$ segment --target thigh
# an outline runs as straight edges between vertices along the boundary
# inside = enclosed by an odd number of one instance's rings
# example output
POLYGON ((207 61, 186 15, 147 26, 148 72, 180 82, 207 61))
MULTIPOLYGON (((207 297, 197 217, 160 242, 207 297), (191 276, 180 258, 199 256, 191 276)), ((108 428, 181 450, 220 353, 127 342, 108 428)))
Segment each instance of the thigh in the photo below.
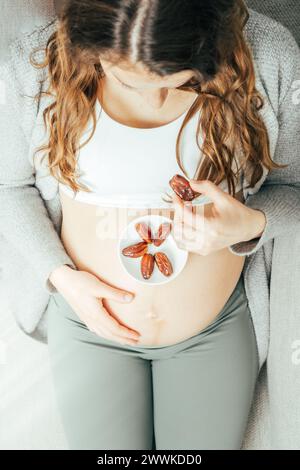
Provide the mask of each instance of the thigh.
POLYGON ((153 387, 154 421, 156 449, 240 449, 245 431, 252 401, 258 372, 258 354, 255 334, 247 300, 243 298, 236 309, 225 316, 220 323, 201 338, 201 334, 198 342, 181 350, 169 359, 153 361, 153 387))
POLYGON ((51 298, 47 311, 48 323, 48 344, 52 374, 58 408, 60 412, 66 436, 70 449, 151 449, 153 433, 152 383, 151 365, 148 361, 135 356, 132 352, 126 355, 126 348, 115 346, 112 342, 103 340, 99 336, 92 332, 68 309, 56 305, 55 299, 51 298))

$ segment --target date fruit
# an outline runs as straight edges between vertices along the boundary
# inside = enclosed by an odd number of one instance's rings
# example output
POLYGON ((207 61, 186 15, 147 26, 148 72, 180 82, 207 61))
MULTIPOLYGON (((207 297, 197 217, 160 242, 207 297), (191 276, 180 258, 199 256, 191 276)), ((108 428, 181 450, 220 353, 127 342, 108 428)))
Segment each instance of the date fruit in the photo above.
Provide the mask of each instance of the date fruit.
POLYGON ((153 255, 149 253, 145 253, 142 258, 141 263, 141 272, 144 279, 149 279, 151 276, 153 272, 154 266, 154 257, 153 255))
POLYGON ((169 259, 165 253, 161 252, 157 252, 154 256, 157 266, 162 273, 163 274, 166 276, 170 276, 173 272, 173 268, 171 263, 169 259))
POLYGON ((144 222, 140 222, 135 225, 135 228, 137 232, 144 241, 149 244, 152 243, 152 235, 151 228, 144 222))
POLYGON ((173 190, 179 197, 185 201, 191 201, 196 197, 200 195, 202 193, 195 192, 191 187, 188 180, 184 177, 181 175, 177 174, 173 176, 169 182, 169 184, 173 190))
POLYGON ((148 247, 148 243, 144 241, 143 242, 139 242, 137 243, 124 248, 122 251, 122 253, 123 255, 128 257, 135 258, 143 256, 147 251, 148 247))
POLYGON ((159 247, 165 240, 168 236, 171 230, 172 226, 173 225, 168 222, 167 222, 160 224, 160 225, 156 234, 154 238, 153 239, 153 244, 157 247, 159 247))

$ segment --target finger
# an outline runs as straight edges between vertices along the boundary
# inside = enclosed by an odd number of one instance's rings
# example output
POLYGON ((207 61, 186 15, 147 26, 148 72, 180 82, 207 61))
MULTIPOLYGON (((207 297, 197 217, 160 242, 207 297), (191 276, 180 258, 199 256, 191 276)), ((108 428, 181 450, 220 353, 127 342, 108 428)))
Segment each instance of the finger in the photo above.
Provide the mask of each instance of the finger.
POLYGON ((175 212, 174 216, 175 222, 178 225, 186 224, 191 226, 195 226, 196 222, 196 216, 197 212, 195 206, 193 206, 192 201, 183 201, 175 194, 174 198, 175 212))
POLYGON ((182 217, 183 206, 183 202, 181 198, 177 195, 175 194, 173 195, 172 196, 172 200, 174 204, 174 219, 180 217, 182 217))
POLYGON ((173 197, 174 204, 173 229, 174 230, 182 229, 181 228, 181 226, 183 222, 183 204, 179 197, 175 194, 173 197))
POLYGON ((99 286, 97 286, 96 291, 95 289, 94 295, 101 298, 102 297, 117 301, 117 302, 126 303, 131 302, 134 298, 134 294, 128 291, 116 288, 111 286, 106 283, 99 281, 99 286))
POLYGON ((101 299, 102 307, 104 307, 109 316, 116 320, 118 324, 124 327, 129 329, 130 331, 135 333, 139 333, 138 331, 132 328, 129 328, 115 313, 112 309, 107 301, 107 299, 103 298, 101 299))
POLYGON ((202 234, 198 234, 193 230, 189 230, 188 228, 184 228, 183 233, 184 237, 177 237, 179 238, 174 237, 176 243, 179 248, 189 251, 192 251, 199 250, 202 245, 203 241, 203 236, 200 235, 202 234))
POLYGON ((173 224, 173 228, 172 233, 175 240, 181 240, 183 237, 183 220, 180 213, 178 213, 178 212, 174 214, 173 224))
POLYGON ((184 250, 184 251, 193 252, 197 252, 198 250, 197 244, 196 246, 195 243, 184 240, 176 240, 176 244, 178 248, 184 250))
POLYGON ((103 321, 103 327, 108 329, 110 333, 114 335, 118 335, 135 339, 138 339, 140 336, 140 334, 120 324, 117 320, 113 318, 102 304, 99 306, 102 313, 101 322, 103 321))
POLYGON ((112 335, 109 331, 108 329, 102 327, 100 328, 96 326, 91 327, 91 331, 95 332, 98 336, 105 338, 109 340, 117 341, 122 344, 129 344, 133 345, 137 344, 137 340, 135 340, 131 338, 117 335, 112 335))
POLYGON ((108 328, 111 332, 111 324, 116 324, 115 330, 119 325, 119 332, 116 332, 117 336, 121 332, 122 336, 134 338, 139 337, 139 332, 128 328, 120 324, 117 319, 114 318, 107 310, 103 304, 102 298, 101 300, 92 297, 89 306, 88 314, 92 320, 94 326, 96 326, 101 329, 108 328))
POLYGON ((203 241, 204 234, 200 231, 188 226, 184 226, 182 242, 189 246, 190 249, 193 244, 195 248, 203 241))
POLYGON ((121 334, 123 335, 112 334, 110 330, 107 328, 103 327, 102 323, 100 328, 97 324, 93 327, 92 331, 93 331, 98 335, 105 338, 110 339, 116 340, 121 343, 125 343, 136 344, 138 340, 128 336, 121 334))
POLYGON ((196 232, 198 228, 198 224, 200 227, 199 232, 201 232, 202 222, 201 218, 200 220, 196 219, 196 215, 194 214, 191 216, 194 217, 193 222, 192 220, 192 225, 189 224, 190 220, 189 219, 187 223, 185 219, 179 215, 177 217, 174 224, 173 235, 176 240, 181 241, 186 239, 190 240, 194 240, 197 236, 196 232))
POLYGON ((182 206, 184 201, 175 193, 173 194, 172 195, 172 200, 174 204, 174 205, 178 206, 182 206))
POLYGON ((196 191, 201 193, 209 198, 213 202, 218 206, 226 206, 230 200, 231 196, 218 185, 209 180, 203 180, 199 181, 191 179, 189 183, 192 188, 196 191))
POLYGON ((192 227, 194 227, 196 224, 196 210, 191 201, 187 201, 183 204, 182 213, 182 220, 184 225, 188 225, 192 227))

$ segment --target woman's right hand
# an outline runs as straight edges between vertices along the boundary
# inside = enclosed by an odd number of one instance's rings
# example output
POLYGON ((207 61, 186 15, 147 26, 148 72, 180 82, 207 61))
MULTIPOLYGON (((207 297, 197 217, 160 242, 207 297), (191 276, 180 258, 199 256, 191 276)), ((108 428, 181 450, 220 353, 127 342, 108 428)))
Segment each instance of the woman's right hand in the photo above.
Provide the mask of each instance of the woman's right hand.
POLYGON ((124 303, 131 302, 134 297, 132 293, 116 288, 110 286, 92 274, 86 271, 76 270, 67 265, 62 265, 54 270, 49 277, 50 281, 67 302, 82 321, 86 324, 90 331, 94 332, 107 339, 117 341, 123 344, 136 344, 139 337, 140 333, 121 324, 106 310, 102 303, 102 299, 110 299, 124 303))

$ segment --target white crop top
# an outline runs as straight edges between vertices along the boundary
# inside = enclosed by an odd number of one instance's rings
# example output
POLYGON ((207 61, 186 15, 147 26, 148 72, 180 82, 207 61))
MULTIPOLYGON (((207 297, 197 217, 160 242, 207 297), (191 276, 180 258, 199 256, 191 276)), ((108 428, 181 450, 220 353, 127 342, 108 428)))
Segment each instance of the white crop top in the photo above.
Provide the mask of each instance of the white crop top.
MULTIPOLYGON (((158 208, 172 208, 174 204, 165 202, 162 197, 166 197, 165 193, 174 194, 169 185, 169 181, 176 173, 185 176, 177 164, 175 148, 177 135, 188 110, 172 122, 155 128, 137 128, 124 125, 111 118, 97 100, 96 109, 97 123, 94 135, 91 140, 78 151, 77 163, 80 174, 79 181, 87 185, 92 192, 79 191, 75 193, 69 186, 59 183, 60 189, 74 199, 83 202, 111 207, 158 208)), ((183 132, 181 143, 181 157, 183 165, 189 178, 193 178, 201 155, 200 151, 196 143, 196 132, 198 120, 197 112, 186 126, 183 132)), ((81 143, 85 142, 91 133, 91 126, 82 134, 81 143)), ((202 196, 195 200, 193 204, 202 204, 211 200, 206 197, 202 196)), ((225 179, 220 185, 221 189, 228 190, 225 179)), ((240 190, 242 186, 241 179, 236 186, 236 191, 240 190)))

